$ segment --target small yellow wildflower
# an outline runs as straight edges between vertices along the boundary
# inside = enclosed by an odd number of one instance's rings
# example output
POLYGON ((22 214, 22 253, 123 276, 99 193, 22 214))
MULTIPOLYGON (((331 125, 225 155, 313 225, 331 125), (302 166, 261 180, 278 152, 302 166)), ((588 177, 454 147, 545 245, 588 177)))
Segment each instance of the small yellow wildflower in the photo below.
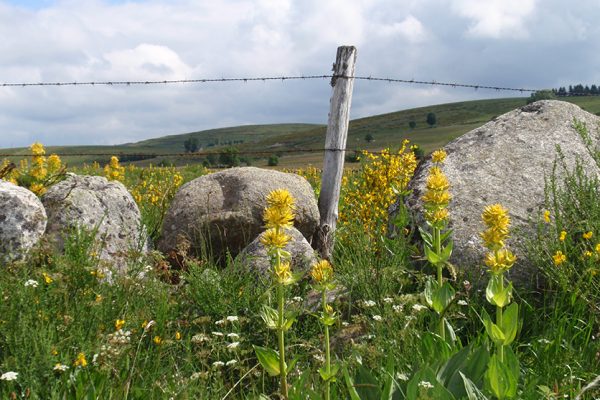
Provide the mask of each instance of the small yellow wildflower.
POLYGON ((583 253, 584 257, 588 258, 593 256, 593 253, 590 251, 588 250, 583 253))
POLYGON ((567 235, 567 232, 563 230, 563 231, 560 232, 559 240, 561 241, 561 242, 565 240, 567 235))
POLYGON ((99 294, 96 294, 95 301, 97 303, 98 303, 102 302, 103 298, 103 296, 99 294))
POLYGON ((46 284, 49 284, 53 282, 53 281, 52 277, 45 272, 42 272, 43 277, 46 284))
POLYGON ((485 263, 490 269, 493 274, 498 274, 504 272, 508 270, 512 267, 516 260, 516 256, 506 248, 502 248, 495 252, 491 252, 487 253, 485 259, 485 263))
POLYGON ((30 146, 30 149, 33 155, 37 156, 41 156, 45 154, 45 150, 43 145, 37 141, 30 146))
POLYGON ((331 305, 327 304, 325 306, 325 312, 330 315, 332 315, 334 312, 333 307, 332 309, 331 305))
POLYGON ((591 231, 589 231, 583 234, 583 238, 587 240, 591 239, 593 236, 593 232, 591 231))
POLYGON ((597 252, 600 256, 600 242, 596 244, 595 248, 596 254, 597 252))
POLYGON ((292 280, 291 267, 289 262, 282 262, 278 265, 275 265, 274 270, 275 276, 279 284, 288 284, 292 280))
POLYGON ((445 160, 447 155, 445 151, 441 149, 439 150, 437 150, 432 153, 432 161, 435 163, 443 163, 445 160))
POLYGON ((544 220, 546 223, 550 223, 550 211, 546 210, 545 209, 543 216, 544 220))
POLYGON ((175 338, 177 341, 181 340, 182 336, 180 332, 178 331, 176 331, 175 334, 175 338))
POLYGON ((44 186, 44 185, 38 183, 34 183, 30 186, 29 190, 35 194, 39 196, 43 195, 47 190, 44 186))
POLYGON ((118 330, 122 329, 125 324, 125 320, 123 319, 117 319, 115 322, 115 329, 118 330))
POLYGON ((78 367, 86 367, 88 363, 83 352, 79 352, 81 353, 78 353, 77 357, 73 364, 73 366, 78 367))
POLYGON ((321 284, 328 283, 332 279, 333 275, 333 269, 328 260, 322 260, 313 265, 311 272, 311 276, 316 283, 321 284))
POLYGON ((289 191, 285 189, 277 189, 270 192, 266 199, 269 207, 282 208, 293 209, 294 207, 295 201, 289 191))
POLYGON ((264 233, 260 240, 263 245, 268 248, 284 248, 288 244, 291 239, 291 237, 286 234, 281 230, 274 228, 270 228, 264 233))
POLYGON ((50 173, 54 173, 59 171, 62 165, 62 162, 59 156, 55 154, 53 154, 48 157, 47 162, 47 166, 48 170, 50 173))
POLYGON ((555 265, 560 265, 566 261, 566 255, 562 253, 562 251, 558 250, 560 251, 556 251, 556 252, 553 256, 553 260, 555 265))
POLYGON ((57 356, 58 354, 58 352, 56 348, 54 347, 52 347, 51 351, 51 355, 53 356, 57 356))
POLYGON ((158 346, 162 344, 163 340, 160 336, 154 336, 153 340, 154 344, 158 346))
POLYGON ((293 225, 294 216, 290 208, 286 208, 270 207, 265 210, 264 215, 264 219, 266 223, 266 228, 288 227, 292 227, 293 225))

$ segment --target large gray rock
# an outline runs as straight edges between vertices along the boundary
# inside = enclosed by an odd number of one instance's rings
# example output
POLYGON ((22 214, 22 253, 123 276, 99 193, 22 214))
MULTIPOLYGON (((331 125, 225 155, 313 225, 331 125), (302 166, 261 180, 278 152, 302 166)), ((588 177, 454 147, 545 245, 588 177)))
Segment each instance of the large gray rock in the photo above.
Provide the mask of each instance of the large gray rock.
POLYGON ((296 214, 294 225, 309 241, 319 223, 319 213, 313 189, 303 177, 293 174, 251 167, 229 169, 203 176, 189 182, 181 187, 175 196, 168 212, 165 217, 159 242, 158 249, 164 252, 173 254, 173 250, 177 248, 178 241, 185 240, 191 244, 190 251, 193 255, 211 254, 217 258, 222 258, 228 252, 234 257, 264 230, 263 213, 266 203, 266 196, 273 190, 283 188, 288 189, 296 201, 296 214))
MULTIPOLYGON (((444 148, 448 155, 442 169, 449 179, 451 193, 453 197, 449 207, 451 226, 453 230, 454 250, 451 261, 461 269, 477 275, 485 272, 482 261, 484 250, 479 234, 485 229, 480 215, 486 205, 499 203, 508 209, 512 221, 511 232, 515 234, 506 242, 521 258, 511 271, 512 277, 522 283, 530 282, 532 272, 521 249, 522 242, 516 237, 524 238, 530 231, 530 221, 536 218, 544 202, 544 179, 550 176, 556 156, 556 145, 560 146, 568 169, 572 169, 578 156, 588 167, 588 172, 600 175, 600 171, 590 155, 582 139, 574 127, 574 119, 585 124, 595 145, 598 145, 598 130, 600 118, 570 103, 546 100, 533 103, 502 115, 482 126, 469 132, 447 144, 444 148)), ((422 204, 420 197, 424 194, 426 178, 431 164, 430 158, 419 166, 410 185, 413 191, 406 203, 416 216, 422 216, 422 204)))
MULTIPOLYGON (((291 268, 294 273, 301 271, 306 272, 318 261, 311 246, 301 233, 294 228, 284 230, 291 239, 284 249, 291 254, 291 268)), ((260 241, 264 235, 264 231, 254 240, 238 255, 236 259, 242 265, 250 270, 255 271, 264 276, 268 276, 271 266, 270 260, 265 247, 260 241)))
POLYGON ((30 191, 6 181, 0 180, 0 262, 4 263, 20 259, 39 241, 43 234, 46 227, 47 219, 45 209, 37 196, 30 191))
POLYGON ((139 210, 133 198, 123 184, 97 176, 78 176, 71 173, 67 179, 50 187, 42 198, 48 217, 48 223, 45 235, 61 250, 64 246, 64 237, 69 234, 70 229, 77 227, 92 231, 97 229, 96 239, 101 247, 99 258, 108 262, 117 272, 125 272, 128 253, 132 250, 147 251, 147 243, 144 230, 141 225, 141 219, 139 210))

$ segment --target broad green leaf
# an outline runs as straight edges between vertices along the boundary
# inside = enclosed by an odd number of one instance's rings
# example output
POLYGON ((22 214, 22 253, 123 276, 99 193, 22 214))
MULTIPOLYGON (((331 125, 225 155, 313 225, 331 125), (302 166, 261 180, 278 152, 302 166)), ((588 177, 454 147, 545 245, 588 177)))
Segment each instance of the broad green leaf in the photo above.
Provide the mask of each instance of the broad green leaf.
POLYGON ((464 383, 464 386, 468 400, 489 400, 479 389, 472 381, 461 372, 459 373, 464 383))
POLYGON ((497 354, 494 354, 490 359, 485 377, 487 386, 494 396, 501 400, 514 398, 516 396, 517 380, 510 368, 506 363, 501 362, 497 354))
POLYGON ((441 259, 445 262, 447 262, 449 259, 452 253, 453 249, 453 242, 451 239, 448 244, 446 246, 442 247, 441 255, 441 259))
POLYGON ((502 308, 509 304, 511 300, 512 296, 512 283, 510 283, 506 286, 504 286, 504 279, 503 275, 499 274, 495 274, 491 276, 491 277, 486 288, 486 299, 492 304, 502 308))
POLYGON ((433 291, 432 296, 432 307, 438 314, 442 314, 443 312, 453 300, 455 295, 455 290, 448 282, 444 282, 442 286, 433 291))
POLYGON ((262 318, 266 325, 268 329, 272 329, 273 330, 278 329, 278 311, 268 306, 264 305, 260 313, 261 318, 262 318))
POLYGON ((335 364, 333 364, 329 373, 326 371, 326 367, 324 366, 320 368, 318 370, 322 380, 326 382, 328 381, 332 382, 336 381, 335 377, 337 374, 339 369, 339 365, 335 364))
POLYGON ((425 301, 430 308, 434 307, 433 306, 433 293, 436 289, 437 291, 438 284, 437 286, 437 281, 435 280, 431 277, 429 277, 425 283, 425 287, 423 293, 425 301))
POLYGON ((439 255, 430 247, 429 246, 425 246, 424 248, 426 257, 429 262, 436 267, 440 262, 444 262, 443 261, 439 255))
POLYGON ((440 234, 440 241, 441 243, 445 243, 445 242, 451 235, 453 231, 451 230, 453 229, 448 229, 440 234))
POLYGON ((492 321, 489 315, 485 309, 482 310, 483 323, 485 327, 487 333, 490 338, 495 344, 500 345, 504 344, 505 336, 501 328, 494 323, 492 321))
POLYGON ((261 365, 267 372, 271 376, 280 376, 279 356, 276 351, 271 349, 253 345, 254 350, 261 365))
POLYGON ((502 343, 506 346, 510 344, 514 341, 516 335, 518 324, 518 306, 515 302, 510 305, 503 311, 502 322, 502 330, 505 336, 504 343, 502 343))

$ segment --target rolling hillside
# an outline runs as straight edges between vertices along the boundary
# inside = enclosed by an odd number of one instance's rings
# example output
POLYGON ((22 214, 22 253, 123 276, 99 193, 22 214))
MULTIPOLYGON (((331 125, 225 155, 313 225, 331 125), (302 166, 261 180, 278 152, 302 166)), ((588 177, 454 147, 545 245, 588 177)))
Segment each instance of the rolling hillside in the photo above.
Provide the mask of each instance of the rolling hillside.
MULTIPOLYGON (((94 162, 107 163, 109 156, 88 156, 79 154, 104 153, 119 155, 125 161, 143 165, 163 163, 179 165, 202 162, 209 151, 217 153, 233 145, 255 166, 266 166, 268 157, 274 153, 280 156, 279 167, 297 167, 309 164, 318 165, 322 162, 322 152, 308 152, 290 153, 286 152, 307 149, 320 149, 324 147, 325 126, 310 124, 273 124, 242 126, 208 130, 168 136, 114 146, 82 146, 48 147, 48 153, 74 154, 63 158, 72 166, 94 162), (199 155, 180 157, 165 154, 184 152, 184 141, 194 137, 200 146, 199 155), (143 160, 126 154, 158 154, 143 160)), ((504 98, 451 103, 417 108, 352 120, 350 124, 347 149, 359 149, 378 150, 388 147, 397 148, 405 138, 421 146, 428 152, 469 131, 484 124, 493 118, 525 104, 527 98, 504 98), (426 115, 431 112, 436 114, 438 124, 434 127, 429 127, 426 122, 426 115), (416 122, 415 130, 408 127, 411 120, 416 122), (374 139, 370 142, 364 140, 368 134, 374 139)), ((600 113, 600 97, 573 97, 565 99, 592 113, 600 113)), ((1 153, 14 154, 28 152, 23 148, 0 149, 1 153)))

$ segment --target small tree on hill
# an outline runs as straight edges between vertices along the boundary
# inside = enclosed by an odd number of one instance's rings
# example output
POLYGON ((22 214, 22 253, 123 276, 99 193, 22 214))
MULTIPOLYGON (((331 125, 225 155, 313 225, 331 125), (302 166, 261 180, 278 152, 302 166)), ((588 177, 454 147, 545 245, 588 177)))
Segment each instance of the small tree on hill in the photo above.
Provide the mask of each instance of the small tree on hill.
POLYGON ((408 124, 410 128, 411 129, 415 129, 417 124, 415 120, 410 120, 408 124))
POLYGON ((273 154, 268 159, 268 166, 277 166, 279 162, 279 158, 277 155, 273 154))
POLYGON ((365 135, 365 141, 367 141, 369 143, 373 142, 374 138, 372 134, 369 133, 365 135))
POLYGON ((190 152, 191 153, 196 152, 199 148, 198 138, 188 138, 184 143, 184 147, 186 152, 190 152))
POLYGON ((437 119, 435 113, 431 112, 427 114, 426 120, 427 124, 431 127, 435 126, 437 122, 437 119))
POLYGON ((527 105, 528 104, 541 100, 547 100, 556 99, 556 97, 555 93, 551 90, 541 90, 535 92, 531 94, 527 101, 527 105))
POLYGON ((235 167, 239 166, 241 162, 239 156, 239 151, 235 146, 231 146, 226 148, 220 153, 219 158, 219 162, 224 165, 228 167, 235 167))

